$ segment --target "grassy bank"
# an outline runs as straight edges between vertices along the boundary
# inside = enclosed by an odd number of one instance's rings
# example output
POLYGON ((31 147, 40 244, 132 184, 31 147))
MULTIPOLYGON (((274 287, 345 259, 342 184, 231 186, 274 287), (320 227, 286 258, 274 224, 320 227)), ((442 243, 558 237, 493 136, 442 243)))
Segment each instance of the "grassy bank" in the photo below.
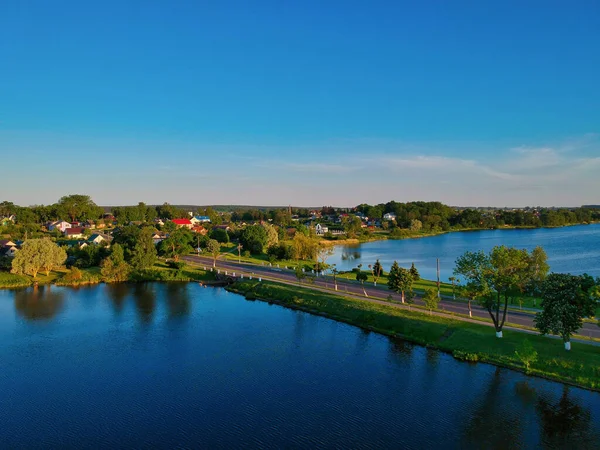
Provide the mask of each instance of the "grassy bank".
POLYGON ((532 364, 528 374, 600 391, 600 347, 573 342, 573 350, 566 353, 560 340, 505 330, 503 339, 497 339, 491 327, 393 307, 306 289, 269 282, 244 281, 236 283, 228 289, 251 298, 257 298, 328 317, 387 335, 396 336, 409 341, 451 353, 459 359, 486 362, 518 370, 525 371, 525 366, 514 353, 526 339, 530 342, 538 354, 538 361, 532 364))
MULTIPOLYGON (((51 272, 47 275, 41 272, 35 279, 29 276, 0 272, 0 288, 5 288, 9 289, 29 286, 37 282, 38 285, 45 285, 52 284, 60 286, 78 286, 96 284, 104 282, 103 281, 99 266, 79 269, 81 275, 76 278, 73 277, 70 269, 59 269, 51 272)), ((171 268, 165 262, 158 262, 150 269, 131 273, 128 281, 136 282, 159 281, 157 282, 172 281, 207 281, 214 280, 214 274, 210 272, 206 272, 199 268, 188 265, 179 270, 171 268)))

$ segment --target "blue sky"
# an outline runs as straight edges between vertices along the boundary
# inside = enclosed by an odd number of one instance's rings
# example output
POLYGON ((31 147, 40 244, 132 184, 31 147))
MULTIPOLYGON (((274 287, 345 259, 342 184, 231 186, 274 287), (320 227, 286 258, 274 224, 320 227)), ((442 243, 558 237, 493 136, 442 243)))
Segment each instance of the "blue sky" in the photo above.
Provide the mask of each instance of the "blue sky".
POLYGON ((600 3, 593 1, 436 1, 426 2, 376 1, 228 2, 102 1, 4 1, 0 18, 0 155, 1 159, 0 198, 22 204, 51 203, 67 193, 88 193, 100 204, 158 203, 298 205, 313 206, 331 204, 342 206, 390 201, 437 200, 454 205, 575 205, 600 202, 600 3))

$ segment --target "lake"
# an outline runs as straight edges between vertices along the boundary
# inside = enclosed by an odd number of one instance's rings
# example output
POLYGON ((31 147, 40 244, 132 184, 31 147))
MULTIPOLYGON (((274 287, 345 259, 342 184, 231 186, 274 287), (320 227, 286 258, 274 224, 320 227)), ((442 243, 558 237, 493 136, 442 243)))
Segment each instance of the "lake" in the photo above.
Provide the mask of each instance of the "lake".
POLYGON ((323 318, 262 302, 252 302, 222 289, 202 288, 196 284, 147 284, 101 285, 78 289, 51 287, 0 292, 0 424, 0 448, 280 448, 589 448, 597 449, 600 438, 600 394, 566 386, 488 365, 457 362, 450 356, 323 318))
POLYGON ((378 258, 387 272, 395 259, 402 267, 409 267, 414 262, 423 279, 436 279, 436 258, 440 259, 440 274, 442 281, 446 281, 452 273, 456 259, 466 251, 474 251, 483 250, 487 252, 497 245, 504 245, 531 250, 537 246, 542 246, 547 253, 551 271, 578 274, 587 273, 594 276, 600 276, 600 224, 594 224, 559 228, 515 229, 454 232, 436 236, 412 239, 375 241, 355 246, 336 246, 334 255, 327 260, 328 264, 336 264, 338 270, 350 270, 362 262, 364 271, 369 264, 374 264, 378 258))

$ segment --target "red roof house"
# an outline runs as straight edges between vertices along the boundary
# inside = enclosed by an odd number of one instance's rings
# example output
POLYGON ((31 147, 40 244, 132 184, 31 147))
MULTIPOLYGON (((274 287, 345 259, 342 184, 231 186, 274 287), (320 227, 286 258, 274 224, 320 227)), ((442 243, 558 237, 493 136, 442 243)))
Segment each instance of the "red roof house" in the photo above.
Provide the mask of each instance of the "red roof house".
POLYGON ((185 227, 192 230, 193 226, 192 222, 188 219, 173 219, 172 222, 178 226, 176 227, 185 227))

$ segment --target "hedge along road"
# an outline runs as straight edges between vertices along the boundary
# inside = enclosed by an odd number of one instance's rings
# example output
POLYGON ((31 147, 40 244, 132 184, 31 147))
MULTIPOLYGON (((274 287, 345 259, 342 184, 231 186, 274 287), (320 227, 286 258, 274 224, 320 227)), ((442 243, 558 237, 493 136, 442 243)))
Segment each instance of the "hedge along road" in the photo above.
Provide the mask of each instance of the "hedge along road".
MULTIPOLYGON (((258 277, 264 276, 274 281, 280 281, 290 284, 297 284, 298 280, 293 270, 275 267, 228 261, 218 261, 216 269, 229 274, 249 276, 258 277)), ((437 309, 443 312, 459 314, 469 316, 468 304, 462 301, 458 301, 442 298, 437 309)), ((510 324, 525 327, 534 328, 533 319, 534 315, 530 313, 511 310, 507 313, 506 325, 510 324)), ((401 296, 392 292, 385 286, 369 286, 365 284, 364 288, 370 299, 386 300, 390 294, 395 302, 401 302, 401 296)), ((362 285, 338 278, 337 283, 339 294, 347 293, 359 296, 366 300, 362 285)), ((325 277, 316 277, 314 283, 302 283, 303 287, 333 290, 334 284, 331 276, 325 277)), ((595 323, 584 323, 583 327, 577 332, 578 336, 600 339, 600 327, 595 323)), ((213 263, 212 258, 192 255, 180 257, 185 261, 211 269, 213 263)), ((472 314, 474 318, 490 319, 489 313, 475 302, 472 302, 472 314)), ((424 308, 424 304, 420 296, 415 296, 414 303, 424 308)), ((460 316, 455 318, 461 320, 460 316)))

